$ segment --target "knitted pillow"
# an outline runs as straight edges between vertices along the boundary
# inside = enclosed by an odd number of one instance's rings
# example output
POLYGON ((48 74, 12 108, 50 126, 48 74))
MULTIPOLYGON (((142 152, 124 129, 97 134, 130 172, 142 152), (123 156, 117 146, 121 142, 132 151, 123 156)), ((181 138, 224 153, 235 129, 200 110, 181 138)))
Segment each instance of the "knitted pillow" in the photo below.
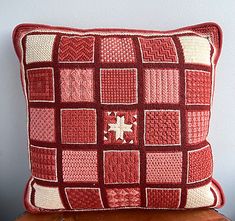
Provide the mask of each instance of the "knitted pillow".
POLYGON ((211 103, 214 89, 215 67, 221 50, 222 38, 221 30, 215 23, 206 23, 170 31, 149 31, 118 29, 93 29, 87 30, 31 24, 22 24, 16 27, 13 34, 14 46, 20 62, 22 84, 27 103, 28 129, 28 148, 32 175, 26 187, 24 200, 27 210, 31 212, 47 211, 96 210, 127 208, 166 208, 175 209, 180 208, 219 207, 225 203, 221 187, 212 177, 213 165, 211 147, 207 140, 211 103))

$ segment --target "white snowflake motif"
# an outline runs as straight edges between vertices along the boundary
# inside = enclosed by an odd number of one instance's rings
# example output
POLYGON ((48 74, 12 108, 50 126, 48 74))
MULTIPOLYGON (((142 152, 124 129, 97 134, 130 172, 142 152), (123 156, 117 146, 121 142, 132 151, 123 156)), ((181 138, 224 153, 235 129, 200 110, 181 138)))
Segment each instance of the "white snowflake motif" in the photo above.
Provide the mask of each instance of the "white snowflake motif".
POLYGON ((107 130, 110 131, 114 131, 116 134, 116 139, 117 141, 120 137, 121 140, 124 140, 124 132, 132 132, 132 128, 131 130, 132 124, 125 124, 125 117, 123 116, 121 117, 117 116, 117 122, 114 124, 107 124, 111 127, 107 130))

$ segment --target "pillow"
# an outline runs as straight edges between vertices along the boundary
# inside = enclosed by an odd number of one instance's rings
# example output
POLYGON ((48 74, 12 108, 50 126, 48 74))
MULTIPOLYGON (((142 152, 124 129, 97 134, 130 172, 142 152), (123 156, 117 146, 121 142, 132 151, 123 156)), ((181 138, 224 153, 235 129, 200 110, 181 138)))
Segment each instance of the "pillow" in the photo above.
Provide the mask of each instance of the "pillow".
POLYGON ((77 29, 34 24, 22 24, 17 26, 13 33, 14 46, 20 62, 22 84, 27 106, 28 146, 31 175, 25 190, 24 200, 26 209, 31 212, 50 211, 66 211, 97 210, 129 208, 158 209, 182 209, 208 207, 217 208, 224 204, 224 197, 220 185, 212 178, 213 166, 211 146, 207 140, 214 87, 215 69, 222 45, 222 32, 218 25, 211 22, 169 31, 158 31, 115 29, 77 29))

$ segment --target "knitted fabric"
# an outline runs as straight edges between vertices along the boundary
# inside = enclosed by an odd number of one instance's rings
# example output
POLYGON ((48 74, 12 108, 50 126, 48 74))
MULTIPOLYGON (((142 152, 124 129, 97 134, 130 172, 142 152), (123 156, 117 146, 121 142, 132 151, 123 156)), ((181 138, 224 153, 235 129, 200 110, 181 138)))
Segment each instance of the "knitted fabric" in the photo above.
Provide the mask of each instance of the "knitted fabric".
POLYGON ((220 28, 214 22, 164 32, 117 29, 100 29, 86 30, 54 27, 43 25, 24 24, 16 27, 13 36, 15 49, 20 61, 22 84, 27 103, 28 121, 28 135, 31 176, 26 187, 24 199, 26 209, 31 212, 98 210, 126 208, 176 209, 205 207, 218 208, 224 204, 223 192, 219 185, 212 177, 213 167, 211 147, 207 140, 211 107, 214 89, 215 69, 221 50, 222 36, 220 28))

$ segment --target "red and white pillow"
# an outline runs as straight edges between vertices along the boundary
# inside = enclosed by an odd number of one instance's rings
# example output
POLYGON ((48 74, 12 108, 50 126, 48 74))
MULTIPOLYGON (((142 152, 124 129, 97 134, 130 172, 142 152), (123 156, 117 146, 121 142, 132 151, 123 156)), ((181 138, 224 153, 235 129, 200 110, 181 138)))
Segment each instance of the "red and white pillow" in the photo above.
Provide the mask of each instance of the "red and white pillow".
POLYGON ((26 187, 24 200, 27 210, 31 212, 47 211, 96 210, 127 208, 176 209, 206 207, 221 207, 224 203, 223 193, 219 185, 212 177, 213 167, 211 147, 207 140, 210 116, 211 103, 214 89, 215 68, 221 50, 222 36, 220 28, 215 23, 207 23, 169 31, 152 31, 117 29, 93 29, 87 30, 31 24, 22 24, 16 27, 13 34, 14 46, 20 62, 22 85, 27 102, 28 120, 28 146, 30 161, 31 177, 26 187))

